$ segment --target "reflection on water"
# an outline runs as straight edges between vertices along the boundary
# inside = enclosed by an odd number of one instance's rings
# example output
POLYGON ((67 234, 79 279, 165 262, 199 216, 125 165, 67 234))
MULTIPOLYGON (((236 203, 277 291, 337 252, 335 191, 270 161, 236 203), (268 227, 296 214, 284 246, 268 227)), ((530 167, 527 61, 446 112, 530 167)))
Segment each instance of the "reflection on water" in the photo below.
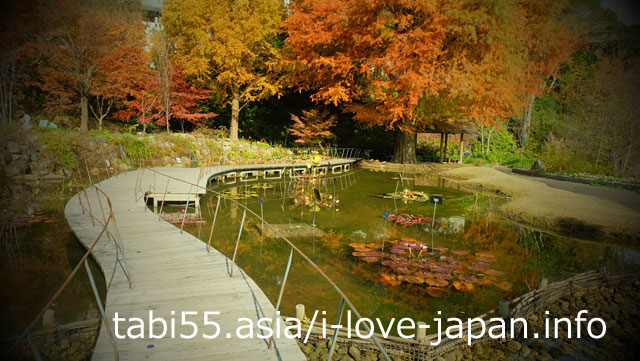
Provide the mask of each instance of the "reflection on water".
MULTIPOLYGON (((82 257, 86 250, 75 237, 64 220, 64 216, 61 212, 55 215, 60 222, 35 224, 16 230, 17 242, 11 243, 11 250, 6 243, 3 245, 0 278, 4 291, 0 293, 0 314, 2 318, 2 332, 0 339, 4 340, 19 335, 37 315, 62 284, 82 257)), ((99 318, 97 307, 89 281, 85 271, 82 268, 53 305, 56 323, 60 325, 67 323, 99 318)), ((90 264, 100 295, 105 296, 105 282, 98 265, 90 258, 90 264)), ((41 328, 39 323, 34 329, 41 328)))
MULTIPOLYGON (((337 283, 364 316, 384 319, 410 317, 430 323, 440 310, 443 316, 474 316, 496 307, 501 300, 511 299, 536 287, 541 276, 552 281, 567 278, 577 273, 603 266, 612 272, 627 272, 639 269, 640 256, 638 252, 537 232, 499 218, 497 209, 506 199, 464 191, 457 185, 442 179, 427 176, 405 175, 403 183, 393 179, 395 174, 358 170, 334 179, 330 178, 304 185, 287 179, 264 185, 253 182, 232 186, 217 186, 260 215, 259 196, 265 195, 263 206, 264 218, 279 229, 337 283), (407 202, 379 197, 397 188, 444 196, 444 204, 438 206, 432 223, 433 207, 429 202, 407 202), (413 225, 399 225, 380 217, 387 209, 393 214, 409 214, 426 220, 413 225), (319 188, 322 200, 320 206, 316 201, 315 228, 307 226, 314 220, 313 187, 319 188), (415 242, 425 245, 430 254, 418 253, 415 242), (413 246, 401 245, 408 240, 413 246), (442 286, 443 292, 433 290, 442 286), (431 242, 436 249, 432 254, 431 242)), ((238 249, 237 262, 256 282, 274 303, 278 295, 290 249, 286 243, 267 232, 263 235, 261 222, 248 216, 238 249)), ((294 315, 296 304, 304 303, 309 313, 316 309, 326 310, 329 322, 333 322, 341 298, 300 256, 295 255, 284 293, 281 309, 283 314, 294 315)), ((229 257, 233 254, 242 211, 229 200, 222 199, 211 244, 229 257)), ((207 224, 184 227, 207 243, 217 197, 207 194, 202 202, 207 224)))

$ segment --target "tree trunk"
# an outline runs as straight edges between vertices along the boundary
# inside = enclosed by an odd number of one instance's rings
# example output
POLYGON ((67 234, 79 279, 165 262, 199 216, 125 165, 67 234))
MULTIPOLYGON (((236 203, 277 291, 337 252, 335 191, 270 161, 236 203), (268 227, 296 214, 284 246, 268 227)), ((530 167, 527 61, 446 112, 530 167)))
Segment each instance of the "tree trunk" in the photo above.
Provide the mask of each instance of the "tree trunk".
POLYGON ((402 163, 413 164, 417 163, 416 154, 417 134, 404 131, 400 130, 395 130, 394 156, 393 157, 392 162, 397 163, 402 163))
POLYGON ((464 133, 461 133, 460 136, 460 144, 459 155, 459 159, 458 163, 461 164, 463 163, 463 159, 464 143, 464 133))
POLYGON ((531 121, 532 112, 535 98, 535 94, 531 94, 529 104, 523 120, 523 123, 521 135, 521 141, 520 160, 524 152, 528 136, 528 129, 530 125, 531 121))
POLYGON ((484 126, 481 126, 481 154, 484 158, 485 153, 484 148, 484 126))
POLYGON ((488 132, 486 146, 486 154, 487 156, 490 151, 490 145, 491 135, 494 129, 495 128, 489 127, 488 132))
POLYGON ((232 110, 230 126, 229 131, 229 137, 231 141, 238 141, 238 125, 240 108, 239 103, 239 94, 235 89, 232 101, 232 110))
POLYGON ((446 158, 447 158, 447 154, 448 154, 447 150, 448 146, 448 133, 445 133, 444 146, 444 153, 443 151, 444 156, 444 160, 448 162, 446 158))
POLYGON ((169 117, 169 105, 170 101, 171 100, 167 99, 165 101, 165 118, 167 134, 171 133, 170 132, 169 117))
POLYGON ((88 99, 86 95, 82 95, 81 98, 81 114, 80 131, 83 132, 87 132, 88 130, 88 99))

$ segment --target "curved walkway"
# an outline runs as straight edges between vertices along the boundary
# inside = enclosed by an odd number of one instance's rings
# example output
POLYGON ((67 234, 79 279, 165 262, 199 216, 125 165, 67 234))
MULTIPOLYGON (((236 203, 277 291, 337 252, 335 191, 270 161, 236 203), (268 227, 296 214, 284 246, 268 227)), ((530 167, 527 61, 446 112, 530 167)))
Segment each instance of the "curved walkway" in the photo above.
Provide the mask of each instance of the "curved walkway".
POLYGON ((518 177, 524 178, 543 183, 550 187, 569 191, 575 193, 589 195, 613 201, 628 207, 640 213, 640 194, 634 191, 597 186, 572 182, 539 177, 534 177, 512 172, 511 169, 503 167, 496 167, 496 169, 506 174, 509 174, 518 177))
MULTIPOLYGON (((121 319, 140 318, 144 323, 144 338, 116 339, 120 360, 200 360, 302 360, 306 359, 294 339, 281 338, 275 339, 275 347, 268 349, 267 341, 256 337, 260 330, 255 326, 258 318, 272 318, 274 307, 257 285, 240 269, 231 279, 228 273, 229 259, 215 249, 207 253, 205 243, 193 236, 160 219, 157 215, 147 209, 142 193, 154 188, 163 193, 167 183, 167 177, 143 170, 124 173, 96 184, 110 197, 125 252, 129 271, 132 277, 132 288, 121 269, 115 264, 116 254, 113 242, 101 241, 93 251, 93 256, 102 268, 107 282, 112 281, 106 295, 105 306, 111 328, 115 329, 114 316, 116 311, 121 319), (160 317, 167 321, 168 331, 164 338, 149 339, 150 310, 155 318, 160 317), (238 319, 245 317, 251 319, 254 326, 252 338, 241 339, 235 336, 238 319), (188 316, 186 320, 196 322, 198 329, 197 336, 192 339, 181 339, 180 333, 193 333, 191 326, 182 326, 181 313, 185 311, 198 312, 197 316, 188 316), (209 318, 220 325, 221 332, 216 339, 204 339, 201 334, 215 334, 215 326, 204 325, 204 312, 221 312, 209 318), (171 319, 175 319, 175 338, 170 337, 171 319), (139 200, 133 195, 136 183, 138 192, 139 200)), ((184 168, 158 167, 158 172, 205 187, 211 176, 235 170, 291 167, 295 164, 220 166, 205 168, 201 178, 201 168, 184 168)), ((93 226, 89 214, 83 214, 76 194, 65 206, 65 215, 71 228, 81 242, 87 247, 96 239, 101 228, 98 224, 93 226)), ((102 326, 92 360, 113 360, 114 356, 108 331, 102 326)), ((191 187, 186 183, 170 180, 168 188, 169 193, 187 193, 191 187)), ((95 215, 100 219, 100 211, 96 191, 86 191, 95 215)), ((130 327, 140 322, 120 322, 117 334, 126 335, 130 327)), ((154 324, 153 331, 155 335, 162 334, 163 325, 159 321, 154 324)), ((332 160, 331 165, 349 163, 353 160, 332 160)), ((134 336, 140 332, 140 328, 131 330, 134 336)), ((204 189, 198 189, 197 193, 204 194, 204 189)))

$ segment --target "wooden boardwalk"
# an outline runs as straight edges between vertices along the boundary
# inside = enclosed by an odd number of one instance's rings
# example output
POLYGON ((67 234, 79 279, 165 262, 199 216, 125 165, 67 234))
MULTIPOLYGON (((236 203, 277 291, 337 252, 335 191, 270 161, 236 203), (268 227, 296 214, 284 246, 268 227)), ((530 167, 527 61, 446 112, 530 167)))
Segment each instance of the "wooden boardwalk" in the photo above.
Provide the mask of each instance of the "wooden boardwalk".
MULTIPOLYGON (((275 339, 275 347, 268 349, 266 340, 256 338, 260 331, 255 325, 259 318, 272 318, 275 308, 253 280, 239 268, 230 279, 228 272, 231 261, 215 249, 208 253, 204 242, 164 221, 146 207, 142 194, 151 190, 163 193, 168 179, 147 169, 120 174, 97 184, 111 199, 132 282, 132 288, 123 272, 116 263, 116 246, 104 236, 93 251, 93 256, 100 265, 109 286, 105 302, 106 312, 111 328, 115 330, 114 315, 127 319, 134 317, 144 320, 144 338, 116 339, 120 360, 201 360, 305 360, 295 340, 283 337, 275 339), (153 311, 153 317, 165 319, 169 329, 164 338, 149 339, 149 311, 153 311), (237 320, 243 316, 254 321, 253 338, 240 339, 236 336, 237 320), (189 334, 194 330, 189 326, 181 326, 183 311, 197 312, 197 316, 188 316, 186 320, 195 322, 199 330, 193 339, 182 339, 180 333, 189 334), (216 331, 214 326, 204 324, 204 312, 218 311, 221 315, 212 315, 209 320, 219 323, 221 332, 215 339, 204 339, 203 334, 211 335, 216 331), (175 319, 175 338, 170 337, 171 319, 175 319), (136 201, 133 188, 139 183, 136 201)), ((185 168, 157 167, 158 172, 205 187, 209 178, 221 173, 242 169, 276 168, 292 164, 208 167, 204 169, 204 177, 199 178, 201 168, 185 168)), ((97 237, 102 227, 97 223, 93 226, 89 214, 83 214, 77 194, 65 206, 65 215, 71 228, 81 242, 88 247, 97 237)), ((113 360, 114 356, 108 331, 102 325, 92 360, 113 360)), ((193 188, 186 183, 170 180, 168 190, 172 193, 205 193, 204 189, 193 188)), ((102 217, 96 190, 89 187, 87 194, 94 214, 98 219, 102 217)), ((119 322, 118 335, 127 335, 127 329, 139 322, 119 322)), ((155 322, 153 330, 156 335, 162 332, 162 322, 155 322)), ((102 207, 108 217, 108 206, 102 196, 102 207)), ((352 163, 348 160, 333 160, 331 164, 352 163)), ((140 328, 131 330, 134 337, 140 332, 140 328)))

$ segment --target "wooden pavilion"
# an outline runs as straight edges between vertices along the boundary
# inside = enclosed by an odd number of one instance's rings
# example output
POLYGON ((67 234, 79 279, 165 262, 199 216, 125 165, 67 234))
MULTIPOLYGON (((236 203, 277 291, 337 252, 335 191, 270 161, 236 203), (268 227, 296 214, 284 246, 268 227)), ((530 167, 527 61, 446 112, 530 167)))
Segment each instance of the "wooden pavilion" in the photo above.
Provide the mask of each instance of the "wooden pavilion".
POLYGON ((440 155, 439 162, 441 163, 445 161, 445 155, 447 154, 449 134, 450 135, 460 134, 460 143, 459 154, 460 152, 458 163, 462 163, 463 158, 464 140, 464 134, 477 134, 477 130, 471 121, 462 120, 444 121, 434 121, 429 128, 422 132, 423 133, 435 134, 440 133, 440 155))

